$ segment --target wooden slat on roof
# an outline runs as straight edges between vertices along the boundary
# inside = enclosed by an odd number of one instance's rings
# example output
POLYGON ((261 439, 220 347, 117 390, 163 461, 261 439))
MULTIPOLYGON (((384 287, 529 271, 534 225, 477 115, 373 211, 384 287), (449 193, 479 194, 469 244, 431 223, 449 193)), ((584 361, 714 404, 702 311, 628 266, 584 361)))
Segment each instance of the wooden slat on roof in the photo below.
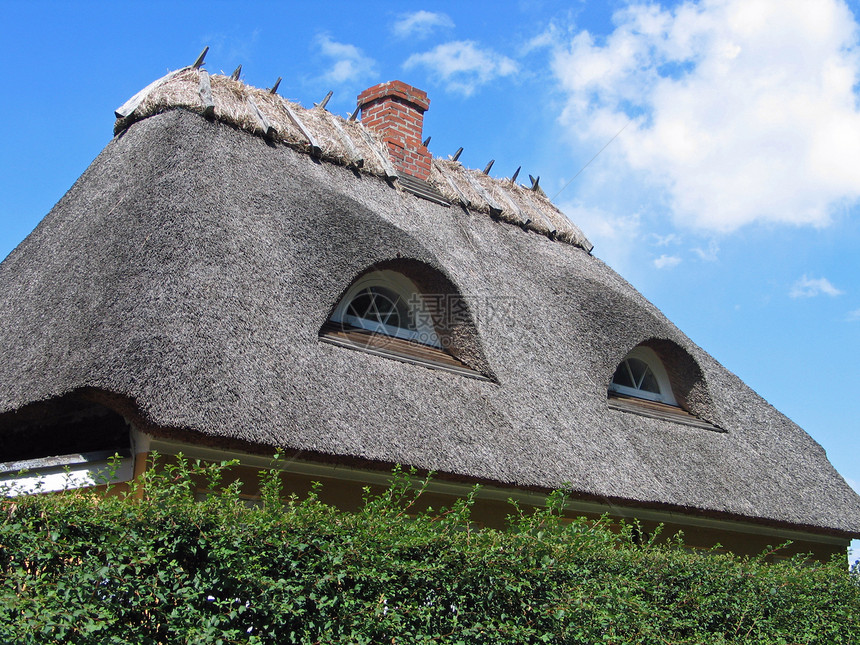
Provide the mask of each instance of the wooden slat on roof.
POLYGON ((317 140, 309 129, 307 129, 294 111, 290 107, 288 103, 285 101, 281 103, 282 109, 292 123, 300 132, 307 141, 310 147, 311 154, 314 156, 318 156, 322 153, 322 149, 317 140))
POLYGON ((453 192, 457 195, 460 202, 466 209, 472 206, 471 202, 464 194, 444 166, 433 159, 432 164, 446 181, 453 192))
POLYGON ((350 156, 349 164, 357 168, 362 168, 364 164, 364 160, 352 141, 350 137, 343 128, 336 117, 327 111, 323 110, 328 123, 332 125, 346 148, 350 156))
POLYGON ((398 181, 402 188, 406 191, 435 203, 445 206, 450 206, 450 202, 440 193, 436 187, 429 183, 418 178, 403 174, 398 177, 398 181))
POLYGON ((276 134, 276 130, 261 111, 251 96, 247 96, 247 100, 259 123, 261 129, 266 137, 271 137, 276 134))
POLYGON ((204 70, 199 70, 199 92, 204 116, 213 118, 215 106, 211 88, 211 82, 208 72, 204 70))
POLYGON ((137 108, 147 97, 152 92, 191 67, 185 67, 174 71, 152 82, 133 96, 121 106, 115 110, 115 115, 117 119, 122 119, 127 117, 133 113, 137 108))
POLYGON ((498 191, 508 203, 511 208, 511 210, 519 220, 522 225, 525 226, 531 222, 531 218, 522 210, 515 200, 504 187, 498 185, 498 191))
POLYGON ((471 174, 469 170, 464 169, 463 175, 472 188, 485 202, 488 206, 492 215, 498 216, 503 212, 503 208, 498 204, 493 199, 489 194, 471 174))
MULTIPOLYGON (((533 200, 531 191, 520 191, 517 195, 523 205, 530 213, 535 214, 539 218, 540 224, 551 236, 555 236, 557 232, 556 227, 550 218, 545 214, 540 206, 533 200)), ((539 221, 532 218, 533 223, 539 221)))
POLYGON ((398 173, 388 158, 387 149, 384 151, 380 151, 378 145, 370 134, 360 122, 359 127, 363 137, 368 145, 376 155, 381 164, 387 178, 393 179, 398 177, 398 173))

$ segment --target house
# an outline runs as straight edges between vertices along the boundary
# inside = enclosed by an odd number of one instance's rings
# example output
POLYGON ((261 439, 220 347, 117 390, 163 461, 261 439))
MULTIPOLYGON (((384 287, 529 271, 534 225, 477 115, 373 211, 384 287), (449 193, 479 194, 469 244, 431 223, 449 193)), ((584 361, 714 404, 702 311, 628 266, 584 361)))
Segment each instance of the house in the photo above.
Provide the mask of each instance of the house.
POLYGON ((465 168, 455 159, 433 158, 421 139, 427 94, 400 81, 379 84, 358 95, 359 120, 339 118, 320 105, 309 110, 231 77, 208 74, 198 62, 154 82, 118 110, 114 138, 40 224, 0 265, 0 473, 15 493, 97 483, 114 452, 126 456, 114 476, 127 481, 144 470, 151 452, 216 460, 238 457, 249 473, 268 463, 276 446, 285 449, 285 477, 294 491, 321 480, 325 496, 346 507, 359 504, 362 486, 383 483, 395 463, 437 473, 429 494, 436 507, 482 483, 474 520, 491 526, 503 522, 509 497, 536 506, 555 487, 571 490, 570 515, 639 518, 648 528, 662 522, 668 533, 683 529, 688 545, 754 553, 792 539, 784 553, 807 552, 825 559, 860 535, 860 499, 837 473, 818 444, 683 334, 627 282, 597 258, 585 236, 538 189, 465 168))

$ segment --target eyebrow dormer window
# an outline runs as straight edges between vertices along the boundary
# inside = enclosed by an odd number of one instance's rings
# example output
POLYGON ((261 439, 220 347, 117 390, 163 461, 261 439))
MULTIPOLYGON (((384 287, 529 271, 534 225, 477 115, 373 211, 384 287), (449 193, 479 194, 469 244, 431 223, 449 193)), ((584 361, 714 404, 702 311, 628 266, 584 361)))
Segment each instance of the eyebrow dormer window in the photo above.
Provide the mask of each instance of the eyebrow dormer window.
POLYGON ((641 416, 655 418, 718 432, 724 432, 701 414, 710 412, 710 399, 701 370, 687 351, 671 341, 656 339, 651 339, 629 352, 616 367, 608 388, 608 407, 612 409, 641 416), (670 366, 674 380, 670 381, 666 365, 670 366), (690 400, 699 407, 691 409, 690 400))
POLYGON ((380 286, 374 286, 365 288, 353 298, 347 306, 346 312, 344 317, 358 326, 370 326, 384 330, 415 329, 410 323, 410 316, 401 297, 395 292, 380 286))
POLYGON ((610 392, 635 398, 659 402, 674 406, 678 405, 673 395, 671 385, 666 370, 654 351, 647 347, 639 346, 630 352, 618 366, 614 374, 609 388, 610 392))
POLYGON ((386 270, 369 273, 352 285, 334 311, 331 317, 331 321, 385 336, 404 339, 436 347, 441 347, 432 319, 415 284, 403 275, 393 271, 386 270))
MULTIPOLYGON (((439 293, 422 291, 417 284, 403 273, 388 269, 369 271, 356 280, 346 291, 320 330, 319 337, 323 342, 396 360, 483 380, 493 380, 458 357, 456 342, 452 342, 452 329, 459 327, 458 338, 469 337, 462 331, 473 331, 471 320, 458 294, 452 290, 439 293)), ((430 274, 437 286, 443 282, 436 275, 430 274)))

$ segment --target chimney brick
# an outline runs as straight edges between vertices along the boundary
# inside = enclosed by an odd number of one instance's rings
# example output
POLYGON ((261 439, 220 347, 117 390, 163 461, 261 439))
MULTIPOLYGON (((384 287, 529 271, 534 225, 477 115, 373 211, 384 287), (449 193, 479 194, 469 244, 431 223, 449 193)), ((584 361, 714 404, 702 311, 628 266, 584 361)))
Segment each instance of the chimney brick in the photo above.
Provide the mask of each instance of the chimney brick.
POLYGON ((427 181, 430 175, 431 156, 426 147, 422 145, 423 114, 429 107, 430 102, 425 92, 399 81, 390 81, 366 89, 357 98, 363 124, 381 135, 388 148, 390 158, 397 171, 427 181))

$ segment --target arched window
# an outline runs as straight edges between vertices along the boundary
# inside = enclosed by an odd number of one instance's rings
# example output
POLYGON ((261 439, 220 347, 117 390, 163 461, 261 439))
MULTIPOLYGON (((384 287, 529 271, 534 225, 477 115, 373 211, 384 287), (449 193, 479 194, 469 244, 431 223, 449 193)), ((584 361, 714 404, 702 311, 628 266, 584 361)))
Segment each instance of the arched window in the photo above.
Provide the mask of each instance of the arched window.
POLYGON ((682 347, 670 340, 651 338, 631 350, 616 367, 608 388, 608 406, 612 409, 647 417, 665 420, 714 431, 723 432, 712 420, 713 408, 702 371, 693 357, 682 347))
POLYGON ((491 372, 486 368, 469 307, 449 279, 430 266, 414 260, 399 259, 361 275, 347 288, 319 333, 320 341, 434 369, 442 370, 478 379, 492 381, 491 372))
POLYGON ((333 322, 387 336, 409 340, 435 347, 442 347, 430 314, 416 285, 403 274, 390 270, 370 272, 355 282, 348 290, 330 317, 333 322))
POLYGON ((638 346, 631 351, 617 367, 610 385, 610 392, 631 397, 664 403, 670 405, 677 406, 668 375, 660 359, 652 349, 644 346, 638 346))

